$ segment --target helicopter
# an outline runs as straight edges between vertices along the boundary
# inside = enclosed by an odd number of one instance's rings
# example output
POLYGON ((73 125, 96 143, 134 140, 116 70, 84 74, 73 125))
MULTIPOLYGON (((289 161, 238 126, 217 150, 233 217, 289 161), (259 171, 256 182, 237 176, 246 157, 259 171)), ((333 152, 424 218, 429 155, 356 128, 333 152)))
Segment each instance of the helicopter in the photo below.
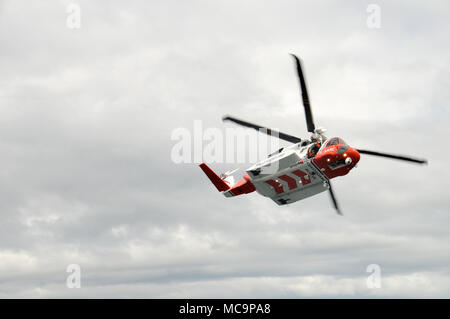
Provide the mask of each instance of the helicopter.
POLYGON ((420 164, 428 164, 427 160, 408 156, 392 154, 350 147, 341 137, 334 137, 328 138, 325 134, 326 130, 320 127, 316 128, 313 118, 308 92, 302 68, 302 62, 296 55, 291 54, 294 59, 300 86, 300 90, 306 119, 307 129, 311 134, 310 138, 301 138, 277 131, 230 116, 223 116, 222 121, 228 121, 252 129, 294 144, 280 149, 262 161, 255 164, 246 170, 241 180, 235 183, 231 175, 235 170, 218 175, 205 163, 200 163, 200 167, 216 188, 227 197, 231 197, 256 192, 271 199, 278 205, 285 205, 328 191, 337 214, 342 215, 330 180, 337 177, 347 175, 358 163, 362 154, 400 160, 420 164))

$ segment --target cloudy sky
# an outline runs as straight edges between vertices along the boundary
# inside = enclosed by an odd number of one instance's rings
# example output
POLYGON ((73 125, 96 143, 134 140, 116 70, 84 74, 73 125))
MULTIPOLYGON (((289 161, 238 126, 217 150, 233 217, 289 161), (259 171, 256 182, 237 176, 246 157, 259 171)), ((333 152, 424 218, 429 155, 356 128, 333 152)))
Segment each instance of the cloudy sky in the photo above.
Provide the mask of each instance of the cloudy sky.
MULTIPOLYGON (((62 298, 133 297, 145 298, 264 297, 269 298, 328 297, 450 297, 450 212, 447 138, 449 134, 450 66, 450 6, 448 1, 262 1, 73 1, 80 10, 80 28, 73 28, 74 7, 70 1, 0 1, 0 297, 62 298), (195 120, 202 120, 203 127, 224 129, 233 125, 221 123, 221 116, 228 113, 302 137, 307 134, 293 62, 287 53, 296 53, 303 59, 316 124, 327 128, 329 135, 343 137, 351 146, 428 158, 430 165, 424 166, 365 156, 350 174, 333 182, 344 216, 334 213, 327 192, 282 208, 255 193, 228 199, 216 191, 195 163, 174 164, 171 157, 173 131, 180 127, 192 131, 195 120), (81 289, 67 288, 67 267, 73 263, 81 267, 81 289), (381 288, 368 288, 368 265, 380 265, 381 288), (375 2, 380 10, 380 28, 368 28, 368 5, 375 2)), ((221 172, 241 165, 214 163, 210 166, 221 172)))

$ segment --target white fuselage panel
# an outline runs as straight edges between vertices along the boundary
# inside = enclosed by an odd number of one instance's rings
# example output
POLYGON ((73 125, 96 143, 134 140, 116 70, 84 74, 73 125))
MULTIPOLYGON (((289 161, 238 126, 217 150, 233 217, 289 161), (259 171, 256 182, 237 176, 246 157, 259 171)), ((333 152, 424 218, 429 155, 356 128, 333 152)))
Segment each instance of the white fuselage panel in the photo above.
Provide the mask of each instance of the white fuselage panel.
POLYGON ((250 167, 247 172, 258 193, 264 196, 269 197, 279 205, 285 205, 320 193, 328 189, 328 180, 324 174, 316 167, 312 160, 307 158, 307 146, 294 145, 277 154, 274 154, 265 160, 250 167))

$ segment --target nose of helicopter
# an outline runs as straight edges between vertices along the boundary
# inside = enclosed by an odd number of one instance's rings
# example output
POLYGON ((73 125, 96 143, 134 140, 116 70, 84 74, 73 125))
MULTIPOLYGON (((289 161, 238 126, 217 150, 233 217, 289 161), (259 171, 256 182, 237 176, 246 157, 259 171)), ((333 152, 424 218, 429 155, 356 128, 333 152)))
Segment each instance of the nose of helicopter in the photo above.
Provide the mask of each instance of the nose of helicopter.
POLYGON ((336 159, 334 160, 344 160, 345 164, 348 165, 353 164, 353 167, 359 161, 360 157, 360 156, 359 152, 355 149, 346 144, 341 144, 338 148, 336 152, 336 159))
POLYGON ((355 149, 351 147, 349 147, 347 151, 343 154, 344 159, 345 157, 345 162, 347 165, 353 163, 353 165, 355 165, 359 162, 360 158, 360 156, 359 152, 355 149))
POLYGON ((348 174, 350 170, 354 168, 360 159, 360 155, 358 151, 345 143, 341 143, 337 145, 327 145, 321 150, 317 153, 313 160, 317 167, 329 178, 333 178, 338 176, 342 176, 348 174))

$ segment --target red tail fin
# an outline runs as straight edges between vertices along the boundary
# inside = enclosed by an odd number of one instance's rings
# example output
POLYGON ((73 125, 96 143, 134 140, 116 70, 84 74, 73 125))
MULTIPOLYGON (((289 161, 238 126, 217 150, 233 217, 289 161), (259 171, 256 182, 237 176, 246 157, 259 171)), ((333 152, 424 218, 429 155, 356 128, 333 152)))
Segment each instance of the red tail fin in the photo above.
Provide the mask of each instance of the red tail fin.
POLYGON ((227 190, 230 189, 230 185, 229 185, 222 179, 208 166, 204 163, 203 163, 199 165, 199 166, 219 191, 222 192, 227 190))

